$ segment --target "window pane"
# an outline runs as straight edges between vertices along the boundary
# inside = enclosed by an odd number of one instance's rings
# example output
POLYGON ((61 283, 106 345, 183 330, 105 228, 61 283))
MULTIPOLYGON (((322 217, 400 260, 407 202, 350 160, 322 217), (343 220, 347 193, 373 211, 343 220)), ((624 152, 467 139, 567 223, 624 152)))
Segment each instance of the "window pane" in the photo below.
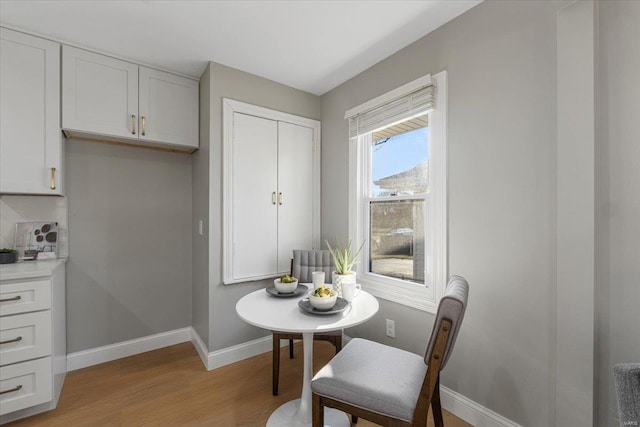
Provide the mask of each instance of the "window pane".
POLYGON ((428 192, 428 130, 426 126, 401 133, 403 126, 409 128, 410 121, 414 127, 418 123, 426 123, 425 119, 417 118, 390 127, 374 133, 371 147, 372 153, 371 157, 372 161, 371 172, 372 181, 370 185, 372 197, 395 195, 406 195, 419 194, 428 192))
POLYGON ((425 200, 404 200, 398 201, 370 202, 370 237, 369 271, 373 273, 414 282, 424 284, 425 258, 425 251, 424 218, 425 200))

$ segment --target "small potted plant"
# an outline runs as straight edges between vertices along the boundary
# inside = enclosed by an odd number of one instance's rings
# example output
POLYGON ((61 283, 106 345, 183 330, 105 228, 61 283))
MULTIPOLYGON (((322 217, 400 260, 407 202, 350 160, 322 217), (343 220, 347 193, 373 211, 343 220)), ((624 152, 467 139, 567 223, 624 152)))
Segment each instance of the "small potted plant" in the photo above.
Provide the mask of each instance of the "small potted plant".
POLYGON ((15 263, 17 260, 17 251, 5 248, 1 248, 3 249, 0 249, 0 264, 4 264, 15 263))
POLYGON ((336 269, 332 274, 332 282, 334 290, 341 296, 342 283, 356 283, 356 272, 352 270, 353 266, 357 263, 357 258, 364 245, 364 241, 355 253, 352 252, 351 245, 351 241, 342 249, 337 243, 334 249, 326 240, 325 241, 329 250, 336 268, 336 269))

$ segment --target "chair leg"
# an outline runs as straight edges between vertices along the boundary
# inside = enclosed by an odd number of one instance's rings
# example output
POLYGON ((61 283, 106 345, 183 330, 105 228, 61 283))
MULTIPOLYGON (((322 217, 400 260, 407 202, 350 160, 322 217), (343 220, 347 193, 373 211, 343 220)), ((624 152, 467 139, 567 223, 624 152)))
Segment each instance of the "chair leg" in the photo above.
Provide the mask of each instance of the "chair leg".
POLYGON ((324 407, 321 405, 320 396, 314 393, 312 395, 312 427, 324 427, 324 407))
POLYGON ((280 336, 274 333, 272 336, 273 344, 272 355, 273 359, 272 362, 272 393, 274 397, 278 395, 279 378, 280 356, 280 336))
POLYGON ((443 417, 440 398, 439 377, 438 377, 432 397, 431 401, 431 405, 433 410, 434 423, 435 427, 444 427, 443 417))
POLYGON ((289 339, 289 355, 290 359, 292 359, 294 358, 294 354, 293 339, 289 339))

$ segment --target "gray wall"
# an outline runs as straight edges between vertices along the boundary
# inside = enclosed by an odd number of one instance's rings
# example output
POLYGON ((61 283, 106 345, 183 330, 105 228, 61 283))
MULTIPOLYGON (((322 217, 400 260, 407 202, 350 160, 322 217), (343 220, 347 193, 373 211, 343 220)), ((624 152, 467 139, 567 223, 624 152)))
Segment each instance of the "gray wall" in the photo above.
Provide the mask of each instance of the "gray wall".
MULTIPOLYGON (((555 227, 556 9, 552 2, 484 2, 420 40, 372 67, 322 97, 323 145, 323 206, 331 208, 323 211, 322 238, 347 237, 347 189, 347 124, 343 117, 346 110, 425 74, 448 70, 449 92, 448 128, 449 214, 449 272, 466 276, 470 283, 470 303, 456 349, 443 375, 443 385, 518 423, 528 426, 547 426, 553 411, 551 366, 554 352, 555 227)), ((377 318, 349 331, 350 335, 367 337, 418 352, 424 351, 434 316, 382 300, 377 318), (396 340, 384 338, 384 318, 396 320, 396 340)))
MULTIPOLYGON (((209 187, 210 217, 209 249, 210 257, 210 300, 212 309, 210 314, 209 351, 213 351, 239 344, 266 335, 265 331, 251 326, 239 319, 235 311, 235 305, 240 298, 250 292, 265 286, 265 281, 237 284, 226 286, 222 285, 222 247, 222 98, 225 97, 317 120, 321 119, 320 97, 235 69, 216 63, 210 63, 211 104, 210 177, 209 187)), ((194 194, 194 197, 207 197, 207 194, 194 194)))
POLYGON ((600 2, 599 98, 601 102, 599 136, 600 144, 596 159, 596 174, 598 184, 596 217, 597 233, 597 282, 596 297, 597 341, 598 413, 598 426, 619 426, 612 371, 614 364, 624 362, 640 362, 640 312, 638 308, 640 297, 640 123, 640 85, 637 80, 640 75, 640 2, 634 1, 600 2))
POLYGON ((192 198, 192 259, 193 273, 192 296, 192 326, 208 348, 209 342, 209 315, 210 311, 209 296, 209 197, 209 147, 211 136, 211 95, 210 68, 208 65, 200 79, 199 112, 200 116, 199 125, 199 149, 191 155, 192 167, 192 194, 196 196, 192 198), (199 221, 203 222, 203 234, 199 234, 199 221))
POLYGON ((162 332, 191 326, 191 161, 188 155, 131 147, 76 141, 66 141, 66 175, 69 224, 69 261, 67 265, 67 346, 70 353, 162 332))

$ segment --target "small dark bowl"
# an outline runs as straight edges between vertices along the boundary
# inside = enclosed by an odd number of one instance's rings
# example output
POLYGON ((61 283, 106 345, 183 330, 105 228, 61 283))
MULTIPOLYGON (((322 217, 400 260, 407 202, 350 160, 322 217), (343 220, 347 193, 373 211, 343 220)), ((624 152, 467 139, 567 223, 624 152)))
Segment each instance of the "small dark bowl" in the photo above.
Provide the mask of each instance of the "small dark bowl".
POLYGON ((0 252, 0 264, 4 264, 15 263, 17 260, 17 253, 18 252, 15 251, 11 252, 0 252))

